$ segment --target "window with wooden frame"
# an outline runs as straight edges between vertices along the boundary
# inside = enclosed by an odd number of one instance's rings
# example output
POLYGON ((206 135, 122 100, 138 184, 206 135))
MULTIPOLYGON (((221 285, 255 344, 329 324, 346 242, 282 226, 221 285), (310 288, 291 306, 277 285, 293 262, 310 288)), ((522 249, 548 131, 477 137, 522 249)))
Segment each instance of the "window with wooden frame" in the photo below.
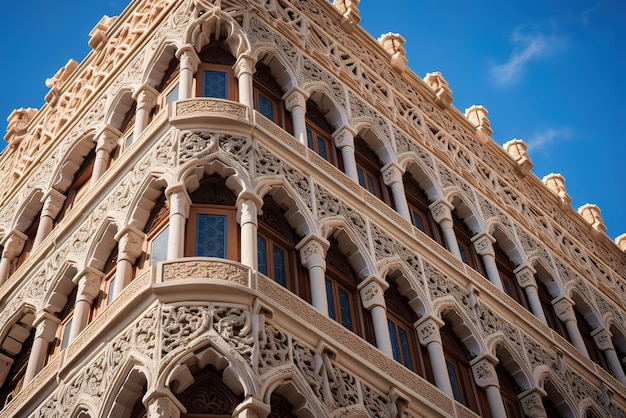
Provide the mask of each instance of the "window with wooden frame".
POLYGON ((260 61, 256 66, 253 80, 254 92, 254 109, 273 122, 288 132, 293 134, 293 125, 290 112, 285 109, 284 101, 282 99, 283 91, 280 85, 278 84, 269 67, 260 61))
POLYGON ((329 314, 330 318, 336 321, 354 333, 361 336, 371 343, 375 345, 375 339, 370 312, 362 307, 360 295, 357 288, 358 276, 350 264, 347 258, 339 249, 339 245, 335 239, 331 239, 329 248, 326 254, 326 291, 329 314))
POLYGON ((169 232, 169 217, 170 211, 168 202, 163 192, 156 202, 145 225, 144 230, 146 237, 142 254, 136 262, 137 266, 135 276, 152 267, 156 266, 158 262, 167 260, 167 255, 169 232))
POLYGON ((178 100, 179 92, 179 79, 180 69, 179 60, 174 56, 170 61, 167 69, 160 84, 157 86, 157 90, 160 94, 159 100, 157 105, 154 109, 154 114, 157 114, 161 110, 165 108, 168 104, 178 100))
POLYGON ((262 209, 262 213, 258 218, 257 248, 258 254, 258 271, 295 293, 305 300, 310 301, 310 288, 307 270, 302 266, 299 252, 295 247, 298 240, 291 226, 287 221, 283 211, 271 196, 265 196, 262 209))
POLYGON ((65 216, 80 200, 88 191, 95 161, 95 146, 85 157, 81 165, 75 174, 72 182, 66 194, 66 198, 62 207, 55 221, 56 224, 61 221, 65 216))
POLYGON ((357 169, 358 181, 361 186, 387 204, 393 207, 392 197, 389 189, 384 183, 382 176, 381 169, 383 165, 376 154, 371 150, 366 142, 359 136, 354 137, 355 151, 355 156, 357 169))
POLYGON ((600 366, 609 373, 611 373, 607 362, 603 352, 598 347, 594 339, 591 334, 593 330, 583 315, 574 307, 574 310, 576 317, 578 327, 588 353, 591 360, 600 366))
POLYGON ((552 303, 553 299, 544 283, 540 280, 536 280, 538 296, 548 325, 550 328, 566 339, 571 342, 565 326, 558 318, 555 313, 552 303))
POLYGON ((35 335, 35 328, 32 328, 29 335, 23 343, 19 352, 14 358, 4 382, 0 387, 0 410, 15 398, 16 395, 21 391, 23 386, 25 373, 30 356, 35 335))
POLYGON ((518 397, 522 390, 510 374, 505 368, 500 361, 495 367, 501 394, 507 418, 524 418, 522 406, 518 397))
POLYGON ((113 289, 114 289, 117 264, 118 246, 116 245, 105 264, 103 272, 105 273, 101 280, 100 286, 100 290, 92 305, 90 317, 90 322, 104 310, 113 300, 113 289))
POLYGON ((201 62, 196 73, 196 96, 231 100, 237 100, 237 82, 232 68, 235 63, 235 60, 230 53, 218 45, 205 48, 199 55, 201 62))
POLYGON ((485 392, 475 384, 470 364, 470 357, 468 351, 463 343, 454 332, 452 326, 447 323, 440 330, 448 374, 452 388, 454 399, 461 403, 482 417, 490 417, 491 415, 485 392))
POLYGON ((49 361, 55 357, 69 345, 69 340, 75 305, 77 293, 77 286, 74 286, 72 291, 68 296, 65 306, 56 316, 61 320, 57 328, 55 339, 50 344, 49 349, 49 353, 47 361, 49 361))
POLYGON ((406 172, 403 178, 403 182, 405 189, 407 201, 411 217, 412 224, 416 227, 439 243, 440 245, 445 246, 440 226, 433 218, 429 208, 429 201, 425 192, 411 173, 406 172))
POLYGON ((239 260, 239 229, 236 220, 236 196, 227 188, 223 179, 218 175, 213 175, 204 178, 200 183, 200 187, 191 194, 192 203, 187 224, 186 245, 185 256, 214 257, 235 260, 239 260))
POLYGON ((341 153, 336 149, 332 135, 334 129, 327 121, 324 115, 315 101, 309 99, 306 103, 306 130, 308 147, 334 166, 343 171, 343 161, 341 157, 341 153))
POLYGON ((507 255, 496 242, 493 245, 495 256, 496 265, 501 279, 504 291, 523 307, 529 310, 529 305, 525 291, 520 286, 515 276, 513 266, 507 255))
POLYGON ((469 266, 480 273, 482 275, 486 277, 486 272, 482 258, 476 251, 471 239, 473 235, 463 220, 458 215, 456 208, 452 213, 454 231, 456 236, 462 261, 469 266))
POLYGON ((388 277, 390 285, 384 294, 385 298, 387 317, 393 355, 394 359, 409 369, 433 383, 434 381, 431 362, 426 348, 420 344, 415 328, 413 324, 419 319, 415 311, 410 307, 406 298, 400 293, 394 280, 388 277))

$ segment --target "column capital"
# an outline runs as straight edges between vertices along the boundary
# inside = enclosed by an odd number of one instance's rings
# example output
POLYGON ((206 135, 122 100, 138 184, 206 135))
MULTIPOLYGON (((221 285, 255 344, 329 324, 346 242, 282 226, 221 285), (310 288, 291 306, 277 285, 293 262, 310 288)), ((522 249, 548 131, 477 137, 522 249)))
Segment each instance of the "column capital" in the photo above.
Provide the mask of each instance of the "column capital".
POLYGON ((52 218, 56 217, 61 209, 66 198, 66 196, 62 193, 51 187, 44 195, 41 200, 43 204, 41 216, 48 216, 52 218))
POLYGON ((144 403, 147 407, 148 414, 148 418, 179 418, 182 413, 186 412, 186 409, 170 391, 166 389, 158 389, 147 394, 144 398, 144 403))
POLYGON ((145 233, 132 226, 127 225, 115 235, 115 238, 118 242, 118 260, 122 259, 126 259, 132 263, 140 256, 143 250, 143 244, 145 236, 145 233))
POLYGON ((357 286, 359 290, 363 307, 369 310, 377 306, 386 307, 384 296, 384 292, 390 286, 384 279, 379 277, 380 276, 373 275, 360 282, 357 286))
POLYGON ((514 269, 514 273, 520 287, 523 288, 530 286, 537 288, 537 284, 534 275, 536 271, 531 265, 527 264, 523 264, 514 269))
POLYGON ((289 91, 282 96, 283 101, 284 99, 286 109, 291 112, 294 107, 298 106, 306 109, 306 102, 309 96, 307 92, 303 90, 298 87, 292 87, 289 91))
POLYGON ((201 61, 194 47, 190 44, 185 44, 178 49, 175 54, 176 58, 180 61, 180 65, 181 69, 187 68, 192 70, 194 72, 196 71, 201 61))
POLYGON ((136 101, 138 110, 143 108, 147 110, 151 110, 156 104, 159 93, 155 88, 148 84, 143 84, 136 89, 132 96, 136 101))
POLYGON ((326 268, 326 262, 325 260, 326 252, 330 246, 329 241, 320 235, 310 234, 305 237, 296 245, 296 249, 300 251, 301 263, 307 268, 317 267, 326 268))
POLYGON ((566 296, 562 296, 555 298, 552 302, 556 316, 563 322, 576 321, 575 313, 573 307, 575 304, 575 302, 566 296))
POLYGON ((358 135, 358 133, 355 129, 348 125, 343 125, 331 134, 334 140, 335 146, 339 149, 345 147, 349 147, 354 148, 354 137, 358 135))
POLYGON ((591 334, 598 348, 602 351, 611 350, 615 350, 612 340, 612 335, 608 329, 604 328, 599 328, 592 331, 591 334))
POLYGON ((546 413, 543 404, 542 399, 545 393, 544 391, 543 395, 541 390, 537 388, 533 388, 521 393, 518 397, 520 400, 521 405, 523 409, 524 415, 530 418, 541 418, 546 417, 546 413))
POLYGON ((96 151, 104 150, 110 153, 116 147, 120 137, 122 136, 122 132, 112 126, 108 124, 103 127, 97 132, 95 138, 96 144, 96 151))
POLYGON ((239 55, 233 67, 236 77, 239 78, 244 74, 253 75, 255 71, 255 66, 257 61, 256 58, 248 54, 243 53, 239 55))
POLYGON ((91 304, 100 292, 100 283, 101 279, 104 275, 104 273, 92 267, 87 267, 76 275, 73 280, 74 284, 78 286, 76 301, 84 300, 91 304))
POLYGON ((12 261, 16 257, 22 252, 25 243, 28 239, 28 236, 22 232, 17 230, 13 230, 8 233, 0 243, 3 247, 2 256, 12 261))
POLYGON ((192 202, 190 198, 185 185, 181 183, 166 187, 165 194, 168 201, 170 208, 170 215, 175 214, 182 214, 185 218, 188 217, 188 213, 192 202))
POLYGON ((475 249, 478 254, 482 256, 487 255, 495 256, 495 252, 493 247, 493 243, 497 240, 487 232, 482 232, 484 233, 479 233, 470 239, 473 242, 475 249))
POLYGON ((245 192, 238 196, 236 204, 238 209, 237 214, 237 222, 241 225, 248 223, 253 223, 256 227, 258 213, 260 212, 263 205, 263 201, 260 197, 253 193, 245 192))
POLYGON ((271 406, 251 396, 247 396, 245 400, 239 404, 234 410, 232 416, 238 418, 266 418, 271 412, 271 406))
POLYGON ((46 311, 41 311, 38 315, 33 322, 33 325, 36 329, 35 337, 37 338, 41 337, 42 338, 49 343, 53 341, 55 337, 58 325, 61 321, 58 317, 46 311))
POLYGON ((452 211, 454 207, 451 203, 444 199, 439 199, 429 205, 430 210, 434 220, 439 224, 440 224, 446 221, 453 222, 452 217, 452 211))
POLYGON ((398 164, 394 162, 391 162, 384 166, 381 171, 385 185, 390 186, 395 183, 402 183, 402 176, 405 170, 398 164))
POLYGON ((489 386, 494 386, 499 388, 499 383, 495 367, 499 360, 490 354, 485 354, 474 359, 470 362, 475 381, 478 386, 482 388, 485 388, 489 386))
POLYGON ((441 344, 442 342, 440 331, 441 327, 445 326, 445 322, 439 318, 433 315, 430 315, 420 318, 414 325, 417 331, 420 344, 427 347, 430 343, 437 342, 441 344))

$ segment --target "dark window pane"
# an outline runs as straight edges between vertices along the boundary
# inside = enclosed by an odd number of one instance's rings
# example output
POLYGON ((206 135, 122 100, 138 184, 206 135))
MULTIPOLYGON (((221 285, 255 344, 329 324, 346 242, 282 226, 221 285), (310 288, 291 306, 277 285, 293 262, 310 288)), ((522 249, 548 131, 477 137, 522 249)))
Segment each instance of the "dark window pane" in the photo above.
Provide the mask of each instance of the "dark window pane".
POLYGON ((318 146, 318 153, 320 156, 328 161, 328 154, 326 142, 324 139, 318 136, 317 138, 318 146))
POLYGON ((227 225, 227 217, 222 215, 217 215, 197 214, 197 229, 195 251, 195 256, 211 257, 226 258, 226 243, 227 235, 226 231, 227 225))
POLYGON ((463 246, 459 245, 459 249, 462 260, 465 264, 469 264, 468 257, 465 249, 463 246))
POLYGON ((370 175, 368 173, 367 178, 367 187, 371 194, 377 195, 374 178, 370 175))
POLYGON ((259 111, 262 115, 271 120, 274 121, 274 106, 272 101, 263 95, 259 93, 258 95, 259 107, 259 111))
POLYGON ((350 299, 349 294, 343 289, 339 288, 338 291, 339 303, 339 307, 341 314, 341 322, 348 330, 354 331, 354 325, 352 319, 352 313, 350 299))
POLYGON ((400 349, 398 342, 398 337, 397 333, 396 326, 392 321, 388 319, 388 326, 389 330, 393 356, 396 361, 402 363, 402 359, 400 349))
POLYGON ((414 226, 415 226, 423 232, 427 232, 426 231, 423 219, 419 213, 415 211, 412 211, 413 218, 413 222, 414 226))
POLYGON ((73 318, 67 321, 64 328, 61 345, 61 350, 65 349, 68 346, 69 342, 70 333, 72 325, 73 318))
POLYGON ((365 174, 362 168, 358 167, 357 166, 358 180, 360 185, 365 188, 366 187, 365 178, 365 174))
POLYGON ((228 92, 227 83, 227 73, 223 72, 211 71, 204 71, 203 90, 203 96, 207 97, 225 99, 227 98, 227 90, 228 92))
POLYGON ((177 84, 167 93, 166 98, 166 103, 168 104, 178 100, 179 92, 179 85, 177 84))
POLYGON ((329 313, 329 317, 334 320, 336 320, 336 317, 334 300, 332 284, 330 280, 326 279, 326 287, 327 301, 329 313))
POLYGON ((460 389, 460 385, 458 380, 458 376, 455 367, 450 361, 446 360, 447 369, 451 384, 453 393, 454 399, 462 403, 463 401, 460 389))
POLYGON ((258 271, 263 274, 267 276, 267 258, 266 239, 258 235, 257 240, 258 264, 258 271))
POLYGON ((311 149, 314 149, 313 136, 312 132, 310 128, 307 128, 306 130, 308 147, 311 149))
POLYGON ((152 241, 150 259, 150 265, 155 267, 158 262, 167 260, 167 253, 169 230, 169 226, 167 226, 161 232, 160 231, 152 241))
POLYGON ((110 281, 107 290, 107 305, 109 305, 113 300, 113 293, 115 282, 115 277, 113 277, 110 281))
POLYGON ((409 340, 408 336, 406 332, 403 328, 398 328, 398 332, 399 342, 401 349, 403 359, 403 363, 408 369, 414 370, 409 344, 409 340))
POLYGON ((278 283, 285 287, 287 286, 285 254, 284 250, 274 244, 273 249, 274 275, 274 280, 278 283))

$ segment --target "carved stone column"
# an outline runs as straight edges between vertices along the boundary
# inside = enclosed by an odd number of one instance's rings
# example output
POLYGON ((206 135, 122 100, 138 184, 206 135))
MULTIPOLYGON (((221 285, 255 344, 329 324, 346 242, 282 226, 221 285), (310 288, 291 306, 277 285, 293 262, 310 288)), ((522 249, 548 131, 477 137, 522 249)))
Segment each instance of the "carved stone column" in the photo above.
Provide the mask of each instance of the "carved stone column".
POLYGON ((283 97, 285 108, 291 113, 294 129, 294 135, 300 142, 306 146, 308 146, 308 142, 306 130, 306 102, 309 94, 297 87, 292 87, 283 97))
POLYGON ((258 254, 257 235, 258 227, 257 214, 259 209, 262 205, 262 201, 256 196, 249 193, 244 196, 240 196, 237 203, 238 210, 237 215, 238 221, 240 225, 241 247, 241 263, 249 267, 254 270, 258 269, 258 254))
POLYGON ((575 302, 565 296, 560 296, 562 297, 555 298, 552 302, 556 316, 563 322, 566 328, 573 345, 585 356, 589 357, 585 344, 577 324, 576 316, 573 307, 575 302))
POLYGON ((454 230, 453 220, 451 211, 454 207, 447 201, 440 199, 431 204, 429 207, 434 220, 440 225, 447 247, 451 254, 460 260, 462 260, 457 239, 454 230))
POLYGON ((341 150, 345 173, 354 181, 358 183, 358 173, 356 164, 355 153, 354 138, 358 133, 346 124, 333 133, 333 136, 336 148, 341 150))
POLYGON ((546 325, 548 324, 539 298, 537 284, 534 275, 537 272, 529 265, 527 264, 517 267, 514 271, 517 280, 520 287, 524 289, 529 303, 531 312, 546 325))
POLYGON ((384 297, 384 292, 390 285, 383 279, 376 276, 371 276, 359 283, 358 288, 360 291, 361 301, 364 308, 370 310, 372 317, 377 346, 381 351, 391 358, 393 358, 393 351, 390 337, 389 328, 386 311, 386 305, 384 297))
POLYGON ((390 163, 381 169, 381 171, 385 185, 389 186, 391 189, 397 212, 408 221, 411 222, 411 218, 405 191, 402 179, 403 171, 404 171, 401 167, 394 163, 390 163))
POLYGON ((102 272, 91 267, 87 267, 76 276, 73 280, 74 284, 78 286, 74 311, 70 332, 69 340, 70 344, 87 325, 92 304, 99 293, 100 289, 101 280, 103 276, 102 272))
POLYGON ((495 368, 495 364, 497 364, 498 359, 490 355, 486 355, 475 359, 471 362, 474 379, 477 385, 485 390, 487 397, 492 417, 497 417, 506 418, 507 416, 503 401, 501 396, 498 378, 495 368))
POLYGON ((179 48, 176 53, 176 57, 180 62, 180 67, 178 100, 188 99, 194 96, 192 91, 193 81, 193 77, 201 61, 192 45, 186 44, 179 48))
POLYGON ((254 108, 253 81, 253 74, 255 70, 256 61, 254 57, 246 54, 241 54, 238 58, 234 66, 235 75, 238 79, 239 91, 239 102, 248 106, 252 109, 254 108))
POLYGON ((8 233, 0 244, 3 248, 2 255, 0 259, 0 285, 2 285, 8 278, 11 272, 13 262, 21 253, 25 243, 28 238, 24 233, 16 230, 13 230, 8 233))
POLYGON ((169 390, 158 390, 150 393, 145 396, 144 405, 146 405, 147 413, 147 418, 180 418, 181 414, 185 413, 186 409, 169 390))
POLYGON ((424 316, 415 324, 420 344, 426 347, 428 351, 434 376, 435 384, 441 391, 451 398, 453 397, 453 393, 449 376, 447 372, 447 366, 442 345, 440 330, 445 324, 442 320, 434 316, 424 316))
POLYGON ((54 227, 54 220, 61 209, 66 198, 65 195, 54 189, 50 189, 42 198, 43 206, 40 216, 40 219, 36 235, 33 244, 33 248, 38 247, 52 230, 54 227))
POLYGON ((270 414, 271 410, 271 405, 266 404, 259 400, 252 397, 253 396, 248 396, 244 401, 237 406, 233 412, 232 416, 235 418, 266 418, 270 414))
POLYGON ((328 300, 327 300, 325 279, 326 263, 325 256, 330 244, 325 238, 317 235, 309 235, 297 244, 296 249, 300 250, 300 255, 302 263, 308 270, 311 287, 312 306, 328 317, 328 300))
POLYGON ((132 280, 134 264, 136 260, 142 253, 145 234, 141 231, 129 225, 120 230, 115 238, 118 242, 118 246, 117 265, 113 290, 113 297, 116 298, 128 284, 132 280))
POLYGON ((189 212, 191 201, 185 186, 181 183, 167 188, 165 194, 170 208, 169 219, 169 231, 168 242, 167 259, 171 260, 184 257, 185 227, 189 212))
POLYGON ((90 186, 92 187, 106 171, 109 165, 110 157, 112 152, 118 144, 118 140, 122 136, 121 132, 109 125, 107 125, 96 135, 96 153, 92 175, 90 182, 90 186))
POLYGON ((547 418, 547 415, 543 405, 542 395, 538 389, 531 389, 527 391, 520 394, 519 397, 523 410, 524 415, 530 418, 547 418))
POLYGON ((495 260, 495 251, 492 244, 497 240, 488 233, 481 233, 474 236, 472 240, 477 253, 482 257, 485 267, 488 279, 497 287, 503 291, 503 287, 499 273, 495 260))
POLYGON ((137 140, 149 122, 150 113, 156 104, 159 93, 155 88, 147 84, 144 84, 137 89, 133 96, 136 101, 136 115, 133 136, 134 140, 137 140))
POLYGON ((50 313, 43 311, 34 321, 33 326, 36 327, 36 332, 24 377, 24 386, 28 384, 44 366, 45 361, 48 354, 49 344, 54 340, 60 319, 50 313))
POLYGON ((612 335, 605 327, 592 331, 592 335, 597 346, 604 353, 612 375, 624 385, 626 386, 626 376, 624 372, 612 341, 612 335))

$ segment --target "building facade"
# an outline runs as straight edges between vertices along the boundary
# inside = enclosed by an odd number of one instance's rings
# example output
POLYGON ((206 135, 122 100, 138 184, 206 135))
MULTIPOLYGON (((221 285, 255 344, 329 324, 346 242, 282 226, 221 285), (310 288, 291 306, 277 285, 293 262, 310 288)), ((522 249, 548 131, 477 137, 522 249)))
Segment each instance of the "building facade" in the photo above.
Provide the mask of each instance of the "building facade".
POLYGON ((486 109, 476 105, 461 113, 452 104, 451 90, 439 72, 421 79, 408 69, 401 35, 389 33, 376 40, 359 27, 358 0, 135 0, 119 17, 104 17, 91 33, 91 52, 81 64, 71 61, 46 83, 51 88, 41 109, 19 109, 10 114, 6 149, 0 158, 0 417, 477 417, 626 417, 626 236, 609 240, 597 206, 586 205, 575 211, 559 174, 536 178, 523 141, 513 140, 501 147, 493 141, 486 109))

